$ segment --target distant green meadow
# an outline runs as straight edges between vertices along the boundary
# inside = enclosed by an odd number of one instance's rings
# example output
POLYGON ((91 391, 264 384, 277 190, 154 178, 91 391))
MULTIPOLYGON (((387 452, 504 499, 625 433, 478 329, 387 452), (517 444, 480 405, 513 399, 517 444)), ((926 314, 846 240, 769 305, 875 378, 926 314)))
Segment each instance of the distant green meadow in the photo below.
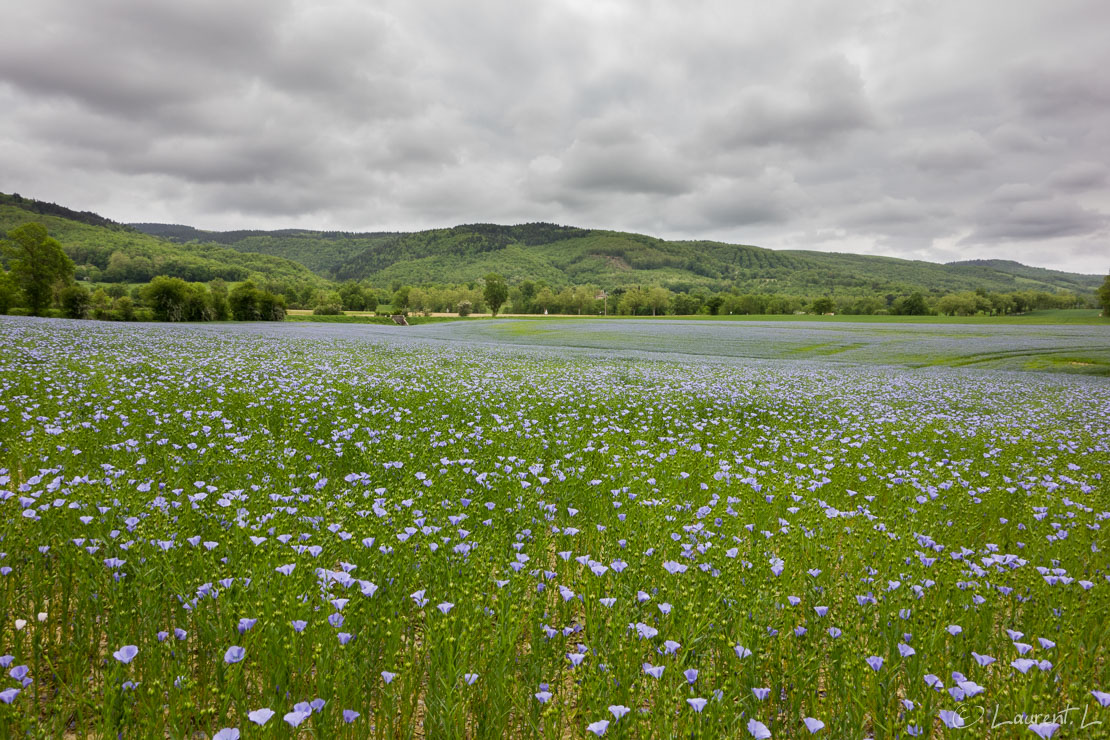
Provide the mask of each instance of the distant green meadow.
POLYGON ((563 319, 441 322, 409 327, 346 323, 153 325, 0 316, 0 737, 637 738, 1110 737, 1110 537, 1110 337, 1103 326, 563 319))
POLYGON ((1017 314, 998 316, 977 315, 973 316, 902 315, 884 315, 878 314, 856 315, 845 314, 816 316, 808 314, 786 315, 699 316, 682 318, 700 320, 761 320, 814 321, 822 323, 854 323, 943 324, 1062 325, 1082 324, 1110 327, 1110 318, 1102 317, 1100 309, 1046 309, 1017 314))
POLYGON ((998 316, 977 315, 969 316, 862 314, 858 315, 847 314, 825 315, 801 314, 770 314, 663 316, 656 317, 636 316, 560 316, 556 317, 535 315, 512 317, 536 320, 550 320, 570 318, 581 318, 585 319, 604 318, 627 320, 665 320, 724 321, 776 321, 834 323, 946 324, 1059 325, 1081 324, 1110 327, 1110 318, 1104 317, 1099 309, 1046 309, 1017 314, 998 316))

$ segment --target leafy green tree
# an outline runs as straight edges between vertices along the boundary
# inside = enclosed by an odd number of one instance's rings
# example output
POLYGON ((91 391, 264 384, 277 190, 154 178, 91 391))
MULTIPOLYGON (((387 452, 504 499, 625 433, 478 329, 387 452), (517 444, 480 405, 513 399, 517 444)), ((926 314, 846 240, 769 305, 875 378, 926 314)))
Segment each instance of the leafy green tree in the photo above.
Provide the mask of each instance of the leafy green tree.
POLYGON ((764 314, 766 311, 766 297, 761 295, 745 294, 738 297, 736 308, 738 313, 746 315, 753 315, 764 314))
POLYGON ((896 299, 892 307, 892 313, 899 315, 927 315, 929 312, 923 296, 920 292, 914 292, 910 296, 902 298, 896 299))
POLYGON ((258 307, 258 313, 262 320, 267 321, 282 321, 285 317, 285 302, 283 297, 267 291, 258 291, 256 298, 258 307))
POLYGON ((132 264, 130 258, 121 251, 117 251, 112 253, 109 259, 108 264, 103 276, 106 281, 111 282, 128 282, 133 277, 132 264))
POLYGON ((1099 288, 1097 292, 1102 308, 1102 315, 1105 317, 1110 317, 1110 274, 1104 280, 1103 284, 1099 288))
POLYGON ((245 281, 230 292, 228 299, 232 317, 239 321, 253 321, 257 320, 272 321, 282 321, 285 316, 285 299, 281 296, 271 292, 259 289, 250 281, 245 281))
POLYGON ((223 321, 230 319, 230 308, 226 288, 223 292, 210 288, 208 298, 210 308, 212 316, 212 320, 223 321))
POLYGON ((414 312, 428 316, 432 313, 432 297, 428 291, 418 287, 415 287, 410 290, 408 297, 408 308, 414 312))
POLYGON ((558 313, 556 302, 556 294, 547 286, 543 286, 536 295, 532 303, 533 309, 538 313, 558 313))
POLYGON ((651 308, 653 316, 662 314, 671 306, 672 292, 660 286, 656 286, 649 289, 646 294, 646 305, 651 308))
POLYGON ((1015 310, 1015 303, 1010 295, 998 293, 992 293, 988 295, 988 299, 991 305, 991 312, 996 315, 1005 315, 1011 313, 1015 310))
POLYGON ((1058 308, 1065 309, 1070 309, 1077 308, 1080 304, 1080 298, 1074 291, 1068 290, 1064 290, 1056 293, 1054 297, 1055 304, 1058 308))
POLYGON ((155 264, 150 258, 140 255, 131 258, 129 269, 127 276, 130 282, 145 282, 150 280, 157 274, 155 264))
POLYGON ((36 222, 29 222, 11 230, 3 244, 3 250, 10 260, 11 273, 23 292, 27 306, 33 315, 40 315, 51 302, 54 286, 71 282, 74 274, 74 263, 65 253, 57 240, 49 236, 46 227, 36 222))
POLYGON ((184 321, 212 321, 215 317, 211 301, 211 296, 204 284, 192 284, 187 286, 185 300, 184 321))
POLYGON ((112 305, 112 298, 105 289, 99 288, 92 293, 90 301, 90 306, 93 318, 100 320, 105 320, 111 318, 110 310, 112 305))
POLYGON ((784 296, 774 296, 767 302, 766 310, 767 314, 784 315, 791 314, 798 308, 796 299, 789 298, 784 296))
POLYGON ((821 315, 832 313, 834 308, 833 301, 827 297, 821 297, 812 302, 811 311, 816 314, 821 315))
POLYGON ((229 292, 229 305, 233 319, 237 321, 252 321, 261 319, 257 299, 258 290, 251 281, 246 281, 229 292))
MULTIPOLYGON (((134 305, 132 299, 127 296, 121 296, 115 300, 115 308, 120 318, 125 321, 129 321, 134 320, 135 316, 134 305)), ((226 308, 226 298, 225 301, 226 308)))
POLYGON ((188 284, 180 278, 161 275, 156 277, 147 285, 142 288, 142 299, 153 311, 155 320, 173 322, 187 320, 187 306, 190 292, 188 284))
POLYGON ((595 303, 598 292, 595 286, 577 286, 573 292, 573 297, 572 306, 580 316, 584 311, 591 310, 595 303))
POLYGON ((76 319, 82 319, 87 317, 89 307, 91 301, 89 292, 83 287, 77 284, 68 286, 61 291, 59 297, 63 312, 66 317, 76 319))
POLYGON ((942 314, 952 316, 956 315, 965 316, 969 316, 976 313, 976 307, 975 294, 969 291, 947 294, 936 301, 936 310, 942 314))
POLYGON ((679 293, 675 298, 673 303, 674 313, 677 315, 692 315, 697 313, 701 307, 702 301, 698 295, 689 293, 679 293))
POLYGON ((366 294, 362 287, 356 282, 352 280, 346 282, 339 286, 337 293, 341 300, 341 305, 343 310, 358 311, 366 310, 366 294))
POLYGON ((412 289, 408 286, 402 286, 394 291, 391 303, 393 311, 400 313, 406 313, 409 307, 409 296, 412 289))
POLYGON ((647 306, 647 294, 638 286, 627 290, 622 296, 618 304, 619 313, 630 315, 636 315, 647 306))
POLYGON ((537 292, 537 288, 534 282, 530 280, 525 280, 519 285, 520 300, 518 306, 516 301, 513 302, 514 311, 518 313, 529 313, 532 309, 532 304, 537 292))
POLYGON ((327 291, 321 290, 315 295, 312 305, 314 315, 340 315, 343 313, 346 303, 337 291, 327 291))
POLYGON ((10 273, 0 268, 0 314, 6 314, 15 303, 18 290, 15 282, 10 273))
POLYGON ((885 312, 886 304, 882 299, 872 296, 865 296, 854 301, 847 312, 857 315, 870 315, 877 314, 880 310, 885 312))
POLYGON ((500 274, 492 273, 485 277, 485 285, 483 291, 484 300, 495 317, 508 296, 508 287, 504 279, 500 274))

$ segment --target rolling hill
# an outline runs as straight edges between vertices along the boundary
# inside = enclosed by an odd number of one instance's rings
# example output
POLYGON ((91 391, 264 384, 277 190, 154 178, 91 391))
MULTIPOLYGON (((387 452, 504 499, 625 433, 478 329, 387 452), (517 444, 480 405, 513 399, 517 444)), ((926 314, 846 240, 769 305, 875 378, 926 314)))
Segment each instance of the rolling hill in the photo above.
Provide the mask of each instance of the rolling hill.
POLYGON ((943 264, 876 256, 796 250, 779 250, 710 241, 669 241, 639 234, 536 223, 517 225, 474 224, 409 233, 358 233, 299 230, 204 231, 189 226, 153 223, 121 224, 94 213, 76 211, 50 203, 0 193, 0 234, 30 220, 42 222, 76 263, 79 276, 111 282, 144 282, 161 273, 193 281, 254 279, 263 283, 326 287, 329 281, 363 280, 382 290, 397 285, 445 285, 477 282, 492 271, 504 275, 510 284, 540 280, 555 289, 573 285, 592 285, 609 290, 622 287, 661 285, 677 292, 730 289, 741 292, 802 296, 904 295, 916 291, 935 295, 963 291, 1069 291, 1090 296, 1104 278, 1027 266, 1007 260, 974 260, 943 264))
POLYGON ((22 224, 32 221, 42 223, 75 263, 79 275, 96 281, 137 283, 148 282, 154 275, 164 274, 195 282, 205 282, 218 278, 231 282, 251 279, 264 283, 296 283, 323 286, 327 282, 300 263, 276 256, 238 250, 216 243, 177 244, 89 212, 77 212, 59 205, 0 193, 0 235, 22 224))
POLYGON ((213 242, 247 253, 260 253, 298 261, 324 277, 335 280, 365 280, 382 289, 396 283, 417 285, 474 282, 493 271, 504 275, 510 283, 541 280, 555 287, 589 283, 607 289, 625 286, 661 284, 673 290, 736 288, 741 291, 801 295, 820 293, 836 295, 923 292, 936 294, 979 289, 996 292, 1069 290, 1087 295, 1101 283, 1102 276, 1067 273, 1001 260, 979 260, 942 264, 885 257, 797 250, 778 250, 708 241, 668 241, 637 234, 534 223, 514 226, 475 224, 410 233, 350 233, 295 230, 208 232, 185 226, 134 223, 134 228, 187 246, 213 242))

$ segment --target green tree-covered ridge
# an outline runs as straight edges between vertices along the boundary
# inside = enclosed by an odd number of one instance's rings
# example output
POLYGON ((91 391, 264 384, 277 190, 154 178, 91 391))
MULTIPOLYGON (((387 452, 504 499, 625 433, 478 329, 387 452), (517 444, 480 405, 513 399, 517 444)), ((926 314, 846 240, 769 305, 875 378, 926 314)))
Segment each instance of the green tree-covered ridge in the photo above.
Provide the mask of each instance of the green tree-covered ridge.
MULTIPOLYGON (((537 223, 512 226, 476 224, 411 233, 358 234, 299 230, 207 232, 184 226, 148 224, 127 226, 94 214, 0 193, 0 237, 28 223, 41 222, 74 263, 77 282, 115 295, 114 285, 134 286, 125 291, 139 307, 146 300, 138 288, 159 276, 230 287, 247 280, 285 299, 287 307, 328 310, 372 310, 380 304, 405 311, 486 312, 483 290, 488 274, 502 275, 509 292, 505 311, 569 313, 789 313, 794 311, 852 313, 1008 313, 1040 308, 1098 304, 1095 292, 1104 277, 1053 271, 1000 260, 940 264, 880 257, 801 251, 784 251, 706 241, 667 241, 643 235, 537 223)), ((22 304, 13 275, 0 275, 0 307, 22 304)), ((104 308, 94 294, 91 309, 104 308)))
POLYGON ((233 249, 213 242, 182 244, 173 243, 91 213, 74 211, 61 206, 12 195, 0 194, 0 236, 28 223, 41 223, 75 264, 77 279, 95 282, 130 283, 146 283, 158 275, 180 278, 189 282, 207 282, 218 278, 232 283, 251 279, 268 283, 283 282, 324 286, 327 282, 300 263, 276 256, 233 249))
POLYGON ((572 285, 594 285, 606 290, 624 287, 660 285, 676 292, 733 290, 756 293, 798 295, 901 295, 919 291, 934 294, 968 291, 1069 290, 1088 295, 1101 283, 1102 277, 1030 267, 1006 260, 977 260, 945 264, 863 255, 795 250, 778 250, 708 241, 668 241, 638 234, 535 223, 512 226, 475 224, 410 233, 352 233, 293 230, 273 231, 205 232, 183 226, 136 224, 136 228, 187 245, 215 242, 246 252, 256 252, 298 260, 321 276, 336 280, 364 280, 381 289, 398 284, 418 285, 476 283, 489 273, 501 274, 511 286, 527 280, 540 281, 557 289, 572 285))

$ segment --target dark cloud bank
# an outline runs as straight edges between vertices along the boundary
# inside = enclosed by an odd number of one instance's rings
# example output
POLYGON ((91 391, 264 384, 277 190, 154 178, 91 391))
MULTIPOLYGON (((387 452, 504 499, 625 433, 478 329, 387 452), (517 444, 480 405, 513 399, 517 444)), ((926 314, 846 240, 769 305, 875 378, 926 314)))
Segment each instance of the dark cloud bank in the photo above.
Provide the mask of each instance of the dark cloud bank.
POLYGON ((1085 272, 1110 269, 1110 79, 1109 4, 1092 1, 769 3, 567 0, 542 4, 483 0, 471 3, 262 0, 171 2, 163 0, 40 0, 8 7, 0 42, 0 189, 100 212, 117 220, 174 221, 210 228, 302 226, 351 230, 414 229, 478 221, 547 221, 639 231, 671 238, 712 238, 767 246, 885 254, 942 261, 996 257, 1085 272))

